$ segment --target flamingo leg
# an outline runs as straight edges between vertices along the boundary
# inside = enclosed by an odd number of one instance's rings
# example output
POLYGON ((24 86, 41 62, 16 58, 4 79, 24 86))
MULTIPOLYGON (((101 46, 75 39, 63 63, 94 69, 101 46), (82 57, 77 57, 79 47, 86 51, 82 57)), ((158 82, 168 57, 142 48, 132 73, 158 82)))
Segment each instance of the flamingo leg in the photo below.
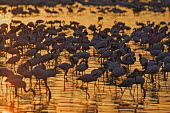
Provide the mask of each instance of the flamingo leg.
POLYGON ((18 89, 19 88, 15 87, 15 98, 18 97, 22 98, 22 97, 18 95, 18 89))
POLYGON ((86 95, 86 99, 88 99, 90 98, 90 96, 88 92, 88 82, 87 82, 86 95), (88 95, 88 98, 87 97, 88 95))
POLYGON ((131 92, 132 90, 132 85, 129 89, 130 90, 130 94, 133 98, 135 102, 135 99, 133 93, 131 92))
POLYGON ((151 76, 151 83, 154 83, 154 78, 152 73, 151 76))
POLYGON ((99 92, 100 90, 98 86, 97 85, 95 80, 94 89, 95 91, 95 86, 99 92))
POLYGON ((121 100, 122 98, 124 93, 127 88, 126 86, 125 88, 122 92, 122 87, 121 90, 121 94, 122 94, 120 98, 121 100))
POLYGON ((50 88, 49 87, 47 84, 47 78, 45 79, 43 79, 46 87, 49 93, 49 102, 51 98, 52 97, 50 88))
POLYGON ((143 84, 141 84, 141 90, 143 90, 143 96, 145 100, 146 95, 146 91, 144 87, 143 88, 143 84))

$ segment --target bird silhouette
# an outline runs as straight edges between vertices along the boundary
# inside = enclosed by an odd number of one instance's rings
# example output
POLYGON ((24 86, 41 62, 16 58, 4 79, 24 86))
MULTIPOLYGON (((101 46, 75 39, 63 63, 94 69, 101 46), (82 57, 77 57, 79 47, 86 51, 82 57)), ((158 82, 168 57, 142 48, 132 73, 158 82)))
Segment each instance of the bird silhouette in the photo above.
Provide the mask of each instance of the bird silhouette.
POLYGON ((59 67, 60 69, 64 70, 64 91, 65 89, 65 82, 68 82, 67 75, 67 74, 69 70, 69 69, 74 67, 74 64, 65 63, 61 63, 63 64, 57 65, 56 64, 55 68, 59 67))
POLYGON ((85 74, 85 70, 87 70, 89 66, 88 65, 88 60, 82 60, 79 65, 76 66, 76 74, 77 72, 77 71, 82 72, 82 76, 84 71, 85 74))
POLYGON ((141 54, 139 54, 139 60, 142 67, 144 67, 146 62, 147 63, 148 63, 148 59, 144 57, 143 58, 141 54))
POLYGON ((127 72, 128 69, 124 66, 122 67, 120 67, 114 68, 110 76, 113 77, 117 77, 117 78, 126 74, 127 74, 128 70, 127 72))
MULTIPOLYGON (((128 86, 130 89, 130 94, 134 97, 131 91, 132 85, 134 84, 138 85, 139 84, 141 85, 141 89, 143 92, 144 99, 146 96, 146 92, 144 86, 143 88, 145 81, 145 79, 141 76, 144 75, 144 71, 140 71, 137 69, 135 69, 126 79, 122 81, 123 82, 119 84, 118 87, 123 88, 121 87, 125 87, 124 91, 122 91, 122 94, 121 99, 123 95, 123 94, 128 86)), ((137 94, 138 92, 138 86, 137 87, 137 94)))
POLYGON ((11 64, 11 68, 12 70, 12 66, 13 64, 13 68, 15 72, 15 66, 16 64, 21 58, 20 54, 16 55, 18 56, 14 56, 10 58, 6 61, 6 64, 11 64))
MULTIPOLYGON (((50 77, 48 73, 48 71, 46 71, 40 68, 35 68, 31 71, 32 73, 36 78, 38 80, 42 79, 44 82, 44 84, 48 91, 49 95, 49 100, 50 100, 52 96, 51 95, 51 91, 49 87, 47 82, 47 78, 50 77)), ((34 87, 38 84, 36 83, 34 87)))
POLYGON ((81 76, 76 79, 77 80, 81 80, 83 83, 81 86, 82 89, 84 83, 87 83, 86 93, 88 96, 89 99, 90 97, 90 96, 88 92, 87 93, 88 85, 89 82, 97 81, 98 76, 97 76, 90 74, 85 74, 81 76))
POLYGON ((22 80, 18 75, 13 75, 9 77, 8 77, 6 81, 6 82, 10 82, 13 86, 14 84, 15 90, 15 95, 16 97, 19 96, 17 92, 18 88, 20 88, 24 89, 24 90, 26 93, 30 91, 33 92, 33 96, 35 96, 36 95, 35 90, 34 90, 31 88, 30 87, 27 91, 26 88, 26 83, 23 81, 22 80))
POLYGON ((169 63, 165 65, 164 65, 162 69, 161 68, 161 72, 165 73, 164 74, 164 80, 167 81, 168 77, 168 72, 170 72, 170 64, 169 63))
POLYGON ((146 66, 149 64, 147 63, 146 63, 144 68, 145 70, 145 74, 150 74, 151 76, 151 83, 154 83, 154 79, 153 75, 159 72, 160 68, 162 64, 161 62, 157 61, 156 64, 150 66, 146 66))

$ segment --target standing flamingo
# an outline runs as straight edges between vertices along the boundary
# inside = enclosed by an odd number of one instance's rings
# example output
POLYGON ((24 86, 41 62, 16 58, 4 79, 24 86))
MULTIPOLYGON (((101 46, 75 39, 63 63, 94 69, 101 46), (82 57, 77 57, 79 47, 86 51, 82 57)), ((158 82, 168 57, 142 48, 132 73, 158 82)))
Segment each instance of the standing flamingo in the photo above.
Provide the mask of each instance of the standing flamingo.
POLYGON ((170 64, 169 63, 165 65, 164 65, 162 69, 161 68, 161 72, 164 72, 164 80, 167 81, 168 76, 168 72, 170 72, 170 64), (167 74, 166 75, 166 73, 167 73, 167 74))
POLYGON ((66 77, 69 70, 69 69, 74 67, 74 64, 64 63, 61 64, 54 67, 56 68, 59 67, 61 69, 65 71, 64 76, 64 91, 65 89, 65 82, 67 82, 68 81, 66 77))
POLYGON ((150 66, 146 66, 149 64, 147 63, 146 63, 144 68, 145 70, 145 74, 151 74, 151 83, 154 83, 154 79, 153 75, 158 73, 162 64, 161 62, 157 61, 156 64, 150 66))
POLYGON ((7 60, 6 63, 7 64, 11 64, 11 68, 12 68, 12 64, 15 71, 15 64, 19 61, 21 57, 20 58, 20 54, 17 55, 19 56, 14 56, 7 60))
POLYGON ((18 88, 23 88, 25 92, 29 92, 29 91, 33 92, 34 97, 36 95, 34 90, 31 88, 27 90, 26 89, 26 83, 20 79, 14 78, 16 77, 14 76, 18 77, 15 75, 13 75, 14 77, 10 77, 8 78, 8 82, 10 82, 13 86, 14 84, 15 90, 15 96, 19 96, 17 92, 18 88))
POLYGON ((135 63, 136 59, 135 54, 132 52, 131 52, 127 54, 122 58, 121 63, 129 66, 130 64, 130 66, 135 63))
POLYGON ((147 63, 148 63, 148 59, 144 57, 143 58, 141 54, 139 54, 139 60, 142 67, 144 67, 146 62, 147 63))
POLYGON ((82 60, 79 65, 76 66, 76 73, 77 71, 82 72, 82 75, 84 71, 85 73, 86 68, 87 70, 89 66, 88 65, 88 60, 82 60), (83 64, 83 62, 84 62, 84 63, 83 64))
MULTIPOLYGON (((93 81, 97 81, 98 76, 97 76, 90 74, 85 74, 81 76, 76 79, 77 80, 81 80, 84 84, 86 81, 87 84, 86 93, 88 96, 89 99, 90 97, 90 96, 88 92, 87 91, 88 87, 88 83, 93 81)), ((83 83, 82 86, 80 87, 83 87, 83 83)))
MULTIPOLYGON (((47 78, 49 77, 48 72, 40 68, 36 68, 31 71, 32 73, 36 78, 36 79, 40 81, 41 78, 44 82, 44 84, 47 89, 49 93, 49 101, 51 98, 51 91, 47 83, 47 78)), ((36 83, 34 87, 38 84, 36 83)))
POLYGON ((117 78, 126 74, 127 74, 128 70, 125 66, 121 67, 114 68, 110 76, 112 77, 116 77, 117 78))
MULTIPOLYGON (((124 87, 125 87, 124 91, 122 93, 121 99, 123 95, 123 94, 125 91, 127 87, 133 88, 132 87, 133 84, 139 85, 137 84, 141 84, 141 90, 143 90, 144 97, 145 99, 146 93, 146 92, 143 86, 145 82, 145 79, 141 76, 144 75, 145 72, 144 71, 140 73, 138 69, 135 69, 133 73, 133 76, 130 76, 124 80, 123 81, 122 83, 117 86, 121 88, 124 87)), ((130 94, 134 97, 131 92, 131 88, 130 90, 130 94)), ((138 90, 138 86, 137 85, 137 90, 138 90)), ((138 95, 138 91, 137 92, 138 95)))

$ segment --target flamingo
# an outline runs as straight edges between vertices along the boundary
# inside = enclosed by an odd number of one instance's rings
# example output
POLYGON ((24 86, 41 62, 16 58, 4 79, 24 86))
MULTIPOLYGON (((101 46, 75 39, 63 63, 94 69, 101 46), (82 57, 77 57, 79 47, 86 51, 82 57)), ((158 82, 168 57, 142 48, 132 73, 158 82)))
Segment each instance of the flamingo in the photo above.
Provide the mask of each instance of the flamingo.
POLYGON ((126 54, 130 51, 130 48, 125 44, 123 43, 122 45, 121 43, 119 43, 120 45, 119 50, 116 52, 120 53, 121 56, 124 56, 126 54), (121 46, 124 44, 124 45, 122 48, 121 46))
POLYGON ((46 67, 43 62, 40 62, 40 64, 34 67, 33 70, 37 68, 39 68, 43 70, 47 69, 46 68, 46 67))
MULTIPOLYGON (((48 62, 53 59, 54 59, 54 54, 52 53, 48 53, 43 55, 42 55, 40 59, 40 62, 47 62, 48 60, 48 62)), ((49 66, 50 68, 50 64, 49 62, 49 66)))
POLYGON ((45 44, 38 42, 37 41, 36 46, 37 51, 42 50, 46 50, 47 48, 45 44))
POLYGON ((108 67, 108 69, 111 73, 115 68, 119 68, 120 66, 121 65, 116 62, 111 62, 108 67))
MULTIPOLYGON (((127 76, 129 77, 124 80, 122 80, 124 81, 117 86, 121 88, 124 87, 126 87, 122 93, 122 97, 123 95, 123 94, 127 87, 131 87, 131 89, 133 84, 139 85, 137 84, 141 84, 141 90, 143 90, 144 97, 145 99, 146 93, 145 88, 143 86, 145 82, 145 79, 141 76, 144 75, 144 71, 142 72, 141 72, 137 69, 135 69, 133 73, 133 76, 127 76)), ((130 93, 132 96, 131 90, 130 93)), ((137 87, 138 89, 138 86, 137 87)))
POLYGON ((24 56, 32 57, 33 56, 38 52, 37 49, 32 49, 28 50, 27 52, 25 52, 24 56))
POLYGON ((11 75, 14 75, 13 71, 10 70, 6 68, 0 68, 1 76, 6 76, 7 77, 11 75))
POLYGON ((136 84, 137 86, 137 94, 138 92, 138 84, 142 85, 141 86, 141 90, 143 90, 143 95, 145 99, 146 95, 146 92, 144 87, 143 86, 145 82, 145 78, 142 77, 145 73, 146 70, 142 71, 139 71, 136 67, 133 72, 132 76, 128 76, 128 78, 132 78, 136 81, 132 84, 136 84))
POLYGON ((128 35, 122 35, 122 37, 124 40, 123 41, 124 43, 128 43, 132 38, 128 35))
POLYGON ((145 73, 145 71, 139 71, 136 67, 133 72, 128 75, 127 78, 135 78, 135 76, 143 76, 145 73))
POLYGON ((106 51, 108 51, 108 48, 100 48, 97 52, 97 54, 102 54, 106 51))
POLYGON ((58 72, 57 71, 55 67, 52 69, 48 69, 44 70, 48 73, 48 77, 55 77, 58 72))
POLYGON ((31 71, 33 67, 34 66, 40 63, 40 58, 36 57, 31 59, 30 59, 25 62, 27 63, 30 68, 31 66, 31 71))
POLYGON ((15 66, 17 62, 21 59, 20 54, 17 55, 19 56, 14 56, 10 58, 6 61, 6 64, 11 64, 11 69, 13 64, 14 67, 14 71, 15 70, 15 66))
POLYGON ((144 67, 147 62, 148 64, 148 59, 144 57, 142 57, 142 54, 139 54, 139 60, 142 67, 144 67))
POLYGON ((84 59, 88 59, 90 57, 90 53, 86 52, 80 52, 80 57, 84 59))
POLYGON ((102 41, 98 42, 97 45, 96 43, 94 47, 95 49, 106 48, 108 46, 106 42, 107 41, 102 41))
POLYGON ((31 88, 27 90, 26 89, 26 83, 20 79, 14 77, 18 77, 15 75, 13 77, 9 77, 7 81, 11 83, 13 86, 14 84, 15 90, 15 96, 19 96, 17 92, 18 88, 23 88, 26 93, 30 91, 33 92, 33 96, 35 96, 36 95, 35 90, 34 90, 31 88))
POLYGON ((83 75, 83 71, 85 74, 85 70, 87 70, 89 66, 88 65, 88 60, 82 60, 79 65, 76 66, 76 73, 77 71, 82 72, 83 75), (84 62, 84 63, 83 64, 83 62, 84 62))
POLYGON ((162 69, 161 68, 161 72, 164 72, 164 80, 167 81, 168 73, 169 71, 170 73, 170 64, 169 63, 165 65, 164 65, 162 69), (167 73, 167 74, 166 75, 166 73, 167 73))
POLYGON ((130 65, 135 63, 136 59, 135 55, 132 51, 132 53, 129 53, 124 56, 121 61, 121 63, 129 66, 130 65))
POLYGON ((52 49, 51 52, 53 55, 52 55, 54 58, 54 63, 56 66, 57 62, 57 61, 60 55, 60 50, 58 50, 52 49))
MULTIPOLYGON (((105 71, 104 67, 99 67, 98 69, 94 69, 91 71, 91 75, 94 76, 98 77, 98 78, 102 76, 102 75, 105 71)), ((95 84, 97 88, 98 88, 96 84, 96 81, 95 84)), ((98 82, 99 85, 99 80, 97 80, 98 82)))
MULTIPOLYGON (((6 51, 7 53, 12 54, 12 56, 15 54, 19 54, 20 53, 19 49, 17 49, 10 47, 5 48, 8 49, 6 51)), ((22 50, 21 48, 20 50, 22 50)))
POLYGON ((16 79, 22 80, 24 78, 22 76, 18 75, 10 75, 10 77, 9 75, 5 81, 11 83, 11 80, 12 82, 15 78, 16 79))
POLYGON ((90 50, 89 44, 82 44, 82 51, 85 52, 88 50, 90 50))
POLYGON ((156 50, 162 50, 163 52, 164 48, 164 47, 162 43, 153 43, 155 44, 150 44, 148 48, 144 49, 147 51, 156 50))
POLYGON ((26 24, 28 25, 26 26, 30 27, 35 28, 35 26, 33 22, 30 22, 26 24))
POLYGON ((109 67, 113 62, 109 59, 100 64, 102 65, 108 69, 109 67))
POLYGON ((42 43, 45 44, 47 46, 48 52, 50 48, 48 47, 54 43, 54 38, 48 37, 50 38, 48 38, 42 43))
POLYGON ((73 54, 76 53, 77 49, 73 46, 71 45, 66 48, 66 49, 69 53, 73 54))
POLYGON ((123 80, 124 81, 117 86, 119 87, 132 87, 132 86, 135 82, 135 80, 131 78, 125 78, 127 79, 123 80))
MULTIPOLYGON (((58 67, 63 70, 65 71, 64 77, 65 75, 66 77, 69 69, 74 67, 74 65, 72 64, 66 63, 62 63, 62 64, 55 66, 58 67)), ((65 76, 64 79, 66 79, 65 76)))
POLYGON ((101 77, 103 72, 101 69, 102 68, 97 68, 99 69, 94 69, 91 71, 91 75, 94 76, 101 77))
POLYGON ((145 26, 147 24, 140 22, 136 22, 136 25, 139 26, 145 26))
POLYGON ((170 56, 170 53, 168 52, 162 52, 155 58, 159 60, 159 61, 163 61, 163 60, 166 56, 170 56))
POLYGON ((61 69, 65 71, 64 76, 64 91, 65 89, 65 82, 69 82, 68 81, 66 77, 69 70, 69 69, 74 67, 74 64, 65 63, 61 63, 63 64, 57 65, 56 64, 55 68, 59 67, 61 69))
POLYGON ((14 72, 6 68, 0 68, 0 74, 1 72, 0 76, 2 76, 1 83, 2 85, 2 80, 4 76, 7 77, 12 76, 10 75, 14 75, 14 72))
POLYGON ((159 55, 161 52, 161 50, 150 50, 150 54, 154 57, 159 55))
MULTIPOLYGON (((90 96, 88 92, 87 91, 88 87, 88 83, 93 81, 97 81, 98 76, 97 76, 90 74, 85 74, 81 76, 76 79, 76 80, 80 80, 84 83, 87 83, 86 93, 88 96, 89 99, 90 97, 90 96)), ((81 87, 82 89, 83 85, 83 83, 81 87)))
POLYGON ((151 82, 154 83, 154 80, 153 75, 159 72, 160 66, 161 68, 162 63, 161 63, 158 61, 157 60, 156 64, 149 66, 148 65, 147 67, 148 63, 146 63, 144 68, 145 70, 145 74, 151 74, 151 82))
MULTIPOLYGON (((49 76, 48 72, 40 68, 35 68, 31 71, 32 73, 36 78, 38 80, 42 79, 44 81, 44 85, 45 85, 49 93, 49 100, 50 100, 52 96, 51 95, 51 91, 47 83, 47 79, 49 76)), ((36 83, 34 87, 38 84, 36 83)))
POLYGON ((98 24, 102 19, 103 21, 103 17, 98 17, 98 24))
POLYGON ((33 75, 31 70, 24 70, 26 71, 22 72, 22 76, 25 78, 29 78, 30 82, 30 87, 32 87, 32 75, 33 75))
POLYGON ((165 64, 170 63, 170 56, 169 55, 165 57, 164 56, 163 61, 165 64))
POLYGON ((99 76, 97 76, 90 74, 85 74, 77 78, 77 80, 82 80, 82 82, 87 82, 88 83, 89 82, 96 81, 98 77, 99 76))
POLYGON ((117 78, 126 74, 127 74, 128 70, 127 72, 128 69, 124 66, 122 67, 120 67, 114 68, 110 76, 112 77, 116 77, 117 78))
POLYGON ((69 57, 71 64, 73 64, 77 66, 79 59, 78 57, 72 55, 71 57, 70 55, 70 59, 69 57))
POLYGON ((36 20, 35 25, 37 26, 39 24, 43 23, 45 21, 40 19, 38 20, 36 20))
POLYGON ((106 51, 99 56, 99 58, 102 58, 100 59, 105 58, 103 59, 108 58, 112 55, 113 52, 109 50, 106 51))
POLYGON ((23 63, 19 65, 17 70, 17 74, 18 73, 22 75, 25 70, 28 70, 28 66, 27 63, 23 63))

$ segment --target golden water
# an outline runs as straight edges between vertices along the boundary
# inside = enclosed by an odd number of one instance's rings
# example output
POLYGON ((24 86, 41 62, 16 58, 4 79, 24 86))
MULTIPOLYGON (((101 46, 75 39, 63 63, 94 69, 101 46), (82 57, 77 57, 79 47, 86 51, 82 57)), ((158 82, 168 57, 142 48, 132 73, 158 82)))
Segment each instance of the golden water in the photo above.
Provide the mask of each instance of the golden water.
MULTIPOLYGON (((25 93, 20 91, 21 98, 17 97, 16 99, 14 96, 14 88, 8 83, 4 82, 5 78, 4 76, 3 80, 2 85, 0 85, 1 90, 0 93, 0 112, 5 113, 41 113, 39 112, 46 113, 94 113, 117 113, 115 112, 124 113, 134 113, 132 112, 144 113, 142 112, 149 113, 154 112, 169 113, 170 95, 170 84, 168 81, 166 82, 160 79, 161 87, 159 91, 157 84, 150 84, 147 86, 146 97, 144 100, 139 90, 137 96, 137 88, 133 87, 135 90, 135 96, 134 98, 130 95, 129 90, 126 90, 125 94, 121 97, 120 89, 118 87, 115 92, 115 86, 111 86, 105 85, 101 77, 99 84, 99 90, 93 87, 95 82, 89 83, 88 92, 90 96, 88 100, 84 89, 77 88, 73 85, 73 81, 71 75, 72 70, 69 71, 68 78, 69 82, 66 82, 66 87, 64 91, 64 82, 63 76, 64 72, 60 69, 61 73, 56 75, 56 77, 48 78, 48 84, 51 90, 52 94, 52 99, 48 102, 48 94, 46 94, 46 89, 44 85, 41 85, 41 91, 37 88, 35 97, 33 97, 31 92, 29 93, 25 93)), ((57 5, 54 9, 62 8, 65 13, 60 13, 56 15, 52 15, 45 13, 44 8, 40 8, 40 14, 38 15, 22 17, 21 15, 15 16, 11 15, 9 12, 5 15, 1 14, 0 17, 0 23, 10 23, 11 19, 20 20, 24 23, 33 22, 40 19, 47 21, 54 20, 65 20, 66 24, 69 24, 70 21, 76 21, 83 25, 87 27, 92 24, 97 24, 97 17, 102 16, 104 19, 99 23, 103 25, 103 28, 110 27, 114 24, 114 21, 120 21, 133 28, 137 27, 135 23, 138 22, 142 22, 153 21, 158 24, 161 21, 169 22, 170 15, 168 11, 164 14, 145 11, 140 13, 139 16, 135 16, 132 11, 123 7, 118 7, 129 11, 125 15, 111 14, 113 13, 103 14, 100 13, 94 14, 89 13, 90 10, 96 11, 97 7, 93 6, 81 6, 79 3, 79 7, 84 7, 87 9, 85 11, 79 14, 71 14, 67 15, 66 11, 68 10, 64 7, 57 5)), ((141 69, 139 62, 137 57, 138 53, 142 53, 146 57, 152 58, 138 46, 131 42, 128 45, 132 48, 133 52, 135 49, 137 59, 136 64, 132 65, 132 69, 137 68, 141 69)), ((97 58, 92 56, 89 59, 89 68, 85 73, 90 73, 92 69, 98 68, 100 65, 97 58)), ((10 65, 6 65, 5 63, 7 59, 1 58, 2 63, 0 67, 6 67, 10 69, 10 65)), ((63 59, 61 63, 65 62, 69 62, 66 56, 60 56, 59 59, 63 59)), ((22 63, 26 59, 22 59, 18 64, 22 63)), ((75 6, 74 10, 75 12, 79 9, 75 6)), ((162 77, 161 73, 159 73, 160 78, 162 77)), ((26 78, 25 81, 30 82, 26 78)), ((90 51, 91 56, 92 55, 92 51, 90 51)), ((9 54, 7 58, 10 58, 9 54)), ((32 7, 31 5, 27 7, 32 7)), ((111 7, 110 5, 106 7, 111 7)), ((128 34, 131 32, 127 32, 128 34)))

